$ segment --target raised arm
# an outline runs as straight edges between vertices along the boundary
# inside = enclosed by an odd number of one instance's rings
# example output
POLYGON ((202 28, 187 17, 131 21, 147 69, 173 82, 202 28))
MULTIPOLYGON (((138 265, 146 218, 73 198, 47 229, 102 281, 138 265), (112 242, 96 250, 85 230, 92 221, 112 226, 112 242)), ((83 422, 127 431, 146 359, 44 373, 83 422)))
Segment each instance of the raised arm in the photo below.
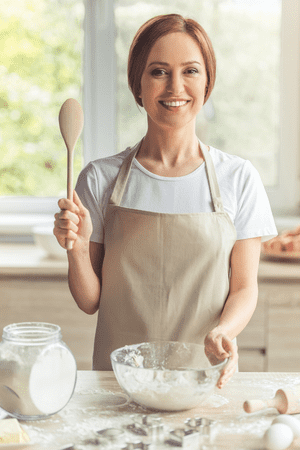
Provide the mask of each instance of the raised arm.
POLYGON ((67 199, 59 200, 60 213, 55 214, 55 226, 53 232, 62 248, 66 248, 66 238, 73 240, 73 249, 67 251, 69 265, 68 278, 70 290, 79 308, 88 314, 93 314, 97 311, 99 307, 101 288, 101 271, 104 254, 104 245, 90 241, 90 237, 92 232, 92 224, 89 212, 82 204, 75 190, 74 192, 74 202, 67 199))

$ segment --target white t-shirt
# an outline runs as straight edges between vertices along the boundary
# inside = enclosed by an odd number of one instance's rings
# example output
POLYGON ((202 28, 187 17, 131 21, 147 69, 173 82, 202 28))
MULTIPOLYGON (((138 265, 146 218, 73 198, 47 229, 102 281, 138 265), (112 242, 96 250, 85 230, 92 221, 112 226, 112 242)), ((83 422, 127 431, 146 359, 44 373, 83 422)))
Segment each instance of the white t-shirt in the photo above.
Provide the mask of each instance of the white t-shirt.
MULTIPOLYGON (((239 157, 225 153, 211 146, 210 153, 214 164, 224 209, 229 215, 236 229, 238 240, 261 236, 263 242, 277 235, 276 228, 267 195, 258 172, 250 162, 239 157)), ((204 162, 196 170, 187 175, 179 177, 165 177, 154 174, 143 167, 138 161, 134 159, 121 205, 129 208, 160 213, 186 213, 213 212, 213 206, 204 162)), ((115 155, 90 162, 79 175, 76 187, 76 191, 85 207, 89 210, 93 225, 93 231, 91 241, 103 243, 103 227, 106 207, 112 192, 121 164, 132 148, 128 147, 125 151, 115 155)))

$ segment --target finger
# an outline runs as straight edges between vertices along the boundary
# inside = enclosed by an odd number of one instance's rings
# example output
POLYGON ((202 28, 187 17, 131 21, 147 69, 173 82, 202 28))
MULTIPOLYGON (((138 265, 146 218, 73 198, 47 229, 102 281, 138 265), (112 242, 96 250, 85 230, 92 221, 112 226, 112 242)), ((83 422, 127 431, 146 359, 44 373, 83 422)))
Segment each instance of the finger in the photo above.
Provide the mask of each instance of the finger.
POLYGON ((228 355, 229 361, 228 359, 228 364, 226 365, 224 370, 227 371, 231 369, 231 367, 233 367, 237 364, 238 358, 238 349, 237 345, 233 344, 231 348, 233 350, 229 351, 228 352, 229 357, 228 355))
POLYGON ((58 239, 62 238, 77 239, 77 235, 78 229, 76 225, 74 224, 73 223, 74 228, 66 228, 62 227, 55 221, 54 225, 53 233, 57 238, 58 239))
POLYGON ((57 239, 62 240, 68 239, 69 240, 75 240, 77 239, 77 235, 73 230, 65 229, 61 229, 57 230, 56 228, 56 231, 54 233, 57 238, 57 239))
POLYGON ((217 386, 221 388, 234 374, 237 370, 237 368, 238 358, 234 358, 234 360, 230 361, 230 359, 228 364, 226 364, 225 368, 221 373, 218 382, 217 386))
POLYGON ((221 373, 218 382, 217 386, 220 388, 225 384, 226 384, 228 380, 232 377, 237 370, 238 357, 235 358, 229 361, 229 362, 225 367, 221 373))
POLYGON ((224 349, 228 353, 234 354, 235 353, 237 349, 237 345, 230 339, 227 336, 223 335, 222 336, 222 345, 224 349))
POLYGON ((236 368, 233 368, 230 372, 225 375, 221 376, 218 381, 217 383, 217 387, 220 389, 222 389, 226 383, 230 380, 236 371, 236 368))
POLYGON ((223 369, 221 373, 221 377, 225 377, 232 372, 233 374, 235 371, 237 366, 238 360, 239 359, 235 358, 233 359, 229 359, 229 361, 226 365, 224 369, 223 369))
POLYGON ((68 210, 61 210, 60 212, 55 214, 55 216, 54 216, 57 221, 71 221, 75 223, 77 226, 80 221, 78 215, 68 210))
POLYGON ((69 220, 59 219, 54 222, 55 227, 61 230, 71 230, 76 233, 78 232, 78 227, 73 221, 69 220))
POLYGON ((67 210, 72 212, 76 214, 79 214, 79 209, 77 205, 69 199, 63 198, 58 201, 58 205, 61 210, 67 210))
POLYGON ((237 350, 237 344, 233 343, 231 339, 224 335, 220 335, 217 342, 218 356, 219 359, 222 360, 229 357, 231 362, 228 367, 231 367, 232 363, 233 365, 235 360, 236 361, 238 357, 237 350))
POLYGON ((73 201, 77 206, 79 209, 80 213, 85 213, 86 211, 86 209, 82 203, 80 199, 80 198, 75 190, 73 192, 73 201))
POLYGON ((222 360, 228 357, 229 357, 229 352, 224 349, 223 342, 224 336, 222 335, 218 335, 214 341, 214 353, 218 359, 222 360))
POLYGON ((66 230, 58 229, 56 226, 53 230, 53 233, 57 240, 60 246, 66 249, 66 239, 75 241, 77 238, 77 234, 76 234, 70 230, 66 230))

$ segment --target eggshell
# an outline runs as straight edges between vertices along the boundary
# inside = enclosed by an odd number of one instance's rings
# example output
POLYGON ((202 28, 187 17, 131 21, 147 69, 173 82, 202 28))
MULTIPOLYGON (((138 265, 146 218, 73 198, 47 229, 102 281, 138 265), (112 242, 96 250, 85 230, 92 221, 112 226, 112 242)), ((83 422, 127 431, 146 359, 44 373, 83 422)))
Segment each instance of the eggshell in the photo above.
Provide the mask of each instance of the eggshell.
POLYGON ((272 424, 279 423, 285 424, 289 426, 292 430, 294 435, 294 438, 296 438, 300 437, 300 420, 297 419, 297 418, 287 414, 284 414, 280 415, 273 420, 272 424))
POLYGON ((282 423, 275 423, 277 424, 272 424, 265 434, 264 439, 266 448, 270 450, 283 450, 289 447, 292 442, 294 437, 293 432, 289 426, 282 423))

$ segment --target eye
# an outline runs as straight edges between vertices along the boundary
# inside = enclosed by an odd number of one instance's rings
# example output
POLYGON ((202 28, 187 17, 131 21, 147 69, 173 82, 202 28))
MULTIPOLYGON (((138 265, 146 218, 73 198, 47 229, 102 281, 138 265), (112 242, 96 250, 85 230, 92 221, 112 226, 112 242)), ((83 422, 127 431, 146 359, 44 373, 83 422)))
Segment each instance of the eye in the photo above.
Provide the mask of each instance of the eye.
POLYGON ((161 68, 156 68, 158 69, 154 69, 151 73, 151 75, 155 76, 159 76, 167 74, 166 73, 166 71, 165 70, 161 68))
POLYGON ((189 68, 191 69, 187 69, 187 72, 190 74, 195 74, 199 73, 199 70, 196 68, 189 68))

